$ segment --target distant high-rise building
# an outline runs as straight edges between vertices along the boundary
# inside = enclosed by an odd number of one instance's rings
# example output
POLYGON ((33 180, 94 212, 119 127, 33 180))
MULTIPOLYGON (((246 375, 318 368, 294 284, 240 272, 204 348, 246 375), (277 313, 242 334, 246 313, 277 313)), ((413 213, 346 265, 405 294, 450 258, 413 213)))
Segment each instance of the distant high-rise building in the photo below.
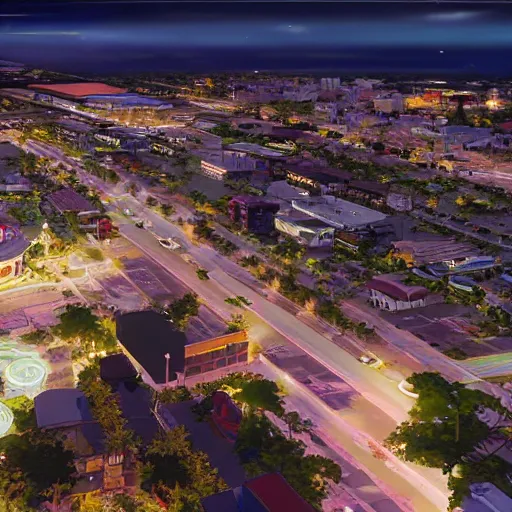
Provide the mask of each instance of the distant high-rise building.
POLYGON ((321 89, 324 90, 332 90, 340 88, 341 85, 341 81, 339 77, 332 78, 330 77, 328 78, 322 78, 321 81, 321 89))

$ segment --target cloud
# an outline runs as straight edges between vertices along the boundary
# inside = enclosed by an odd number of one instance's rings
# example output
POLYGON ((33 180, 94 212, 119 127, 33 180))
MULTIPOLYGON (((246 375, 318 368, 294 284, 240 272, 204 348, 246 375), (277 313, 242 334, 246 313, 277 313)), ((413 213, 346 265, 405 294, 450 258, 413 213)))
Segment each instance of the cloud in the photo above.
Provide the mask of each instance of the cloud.
POLYGON ((456 12, 433 13, 426 15, 426 19, 430 21, 443 22, 453 22, 466 21, 478 18, 482 16, 483 12, 473 11, 454 11, 456 12))
POLYGON ((308 27, 298 24, 290 24, 286 25, 279 25, 277 28, 278 31, 293 34, 301 34, 308 33, 309 31, 308 27))

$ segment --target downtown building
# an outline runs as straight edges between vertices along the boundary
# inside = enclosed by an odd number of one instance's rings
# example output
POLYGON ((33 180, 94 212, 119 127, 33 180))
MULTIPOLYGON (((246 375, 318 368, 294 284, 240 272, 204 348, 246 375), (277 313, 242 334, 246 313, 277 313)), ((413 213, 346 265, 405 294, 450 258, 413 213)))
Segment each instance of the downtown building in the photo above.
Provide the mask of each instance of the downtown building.
POLYGON ((226 325, 210 311, 205 309, 199 316, 191 318, 185 332, 178 330, 167 317, 153 310, 137 311, 116 315, 116 334, 123 351, 127 355, 146 383, 156 390, 160 390, 168 386, 185 385, 187 378, 199 377, 213 371, 243 366, 248 363, 248 337, 246 331, 226 332, 226 325))

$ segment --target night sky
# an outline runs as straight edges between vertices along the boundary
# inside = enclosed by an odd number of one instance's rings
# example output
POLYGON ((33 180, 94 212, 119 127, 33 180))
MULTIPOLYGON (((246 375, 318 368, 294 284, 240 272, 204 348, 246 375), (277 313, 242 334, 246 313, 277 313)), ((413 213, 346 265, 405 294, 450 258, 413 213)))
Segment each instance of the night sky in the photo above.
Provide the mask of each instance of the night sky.
POLYGON ((512 5, 481 2, 447 3, 399 2, 308 2, 188 1, 174 2, 142 0, 80 1, 6 1, 0 3, 0 58, 29 63, 34 66, 78 73, 99 73, 154 71, 192 71, 205 72, 229 70, 323 71, 374 72, 476 73, 512 75, 512 5))

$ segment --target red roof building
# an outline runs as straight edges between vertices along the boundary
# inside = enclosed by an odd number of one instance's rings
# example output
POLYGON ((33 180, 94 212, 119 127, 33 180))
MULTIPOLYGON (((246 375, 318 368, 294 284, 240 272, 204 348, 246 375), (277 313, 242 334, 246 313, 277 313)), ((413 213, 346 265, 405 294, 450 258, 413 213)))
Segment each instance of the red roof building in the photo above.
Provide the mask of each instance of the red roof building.
POLYGON ((83 98, 94 95, 110 95, 123 94, 127 92, 127 89, 115 87, 103 83, 91 82, 85 82, 81 83, 57 84, 34 84, 28 85, 28 88, 58 96, 63 96, 68 98, 77 99, 83 98))
POLYGON ((422 286, 413 286, 405 284, 401 280, 401 276, 393 274, 386 274, 373 277, 366 285, 370 292, 370 300, 374 307, 390 311, 397 311, 414 308, 426 306, 426 299, 429 294, 428 289, 422 286))
POLYGON ((295 491, 280 473, 269 473, 252 479, 246 482, 240 487, 209 496, 200 501, 205 512, 314 512, 314 508, 309 504, 295 491))
POLYGON ((295 491, 281 474, 277 473, 270 473, 255 478, 246 482, 243 486, 249 490, 269 512, 280 512, 284 511, 303 512, 314 512, 313 507, 309 504, 295 491))

